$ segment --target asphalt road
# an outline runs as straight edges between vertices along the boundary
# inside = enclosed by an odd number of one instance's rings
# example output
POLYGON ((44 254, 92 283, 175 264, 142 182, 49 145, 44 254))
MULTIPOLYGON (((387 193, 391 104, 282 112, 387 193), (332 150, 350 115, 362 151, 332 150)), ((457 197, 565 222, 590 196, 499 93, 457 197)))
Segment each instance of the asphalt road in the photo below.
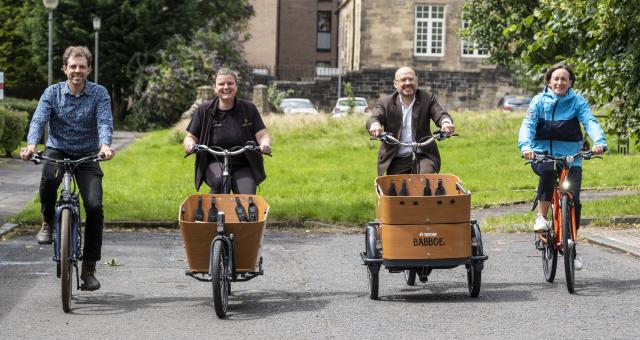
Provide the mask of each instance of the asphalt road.
POLYGON ((59 284, 51 258, 51 248, 36 246, 31 235, 0 242, 0 338, 146 338, 345 338, 556 338, 638 338, 640 334, 640 259, 607 249, 580 243, 579 253, 587 267, 577 274, 577 294, 571 295, 566 291, 562 262, 559 262, 556 283, 544 283, 538 252, 533 249, 533 236, 529 234, 484 234, 484 247, 490 258, 485 265, 481 295, 475 299, 468 296, 464 267, 434 271, 427 283, 409 287, 403 283, 401 274, 380 273, 380 302, 368 299, 366 271, 358 256, 363 246, 363 235, 338 235, 267 232, 263 250, 265 275, 246 282, 232 284, 228 319, 219 320, 212 309, 211 284, 197 281, 184 275, 186 264, 179 233, 107 232, 104 239, 103 263, 114 257, 121 266, 100 265, 97 272, 103 288, 95 292, 75 292, 71 314, 62 313, 59 284))

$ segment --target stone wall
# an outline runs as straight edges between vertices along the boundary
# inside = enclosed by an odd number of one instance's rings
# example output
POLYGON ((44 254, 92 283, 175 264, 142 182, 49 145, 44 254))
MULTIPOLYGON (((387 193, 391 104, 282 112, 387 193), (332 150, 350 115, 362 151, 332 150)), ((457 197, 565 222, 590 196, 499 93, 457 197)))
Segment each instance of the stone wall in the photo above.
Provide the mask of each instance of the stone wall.
MULTIPOLYGON (((520 93, 508 71, 500 69, 483 69, 476 71, 459 72, 441 71, 417 70, 419 88, 435 93, 440 103, 448 109, 484 109, 495 108, 500 97, 507 93, 520 93)), ((381 95, 391 94, 394 90, 393 83, 396 68, 380 68, 378 69, 364 69, 358 72, 351 72, 342 77, 342 81, 351 83, 356 96, 365 97, 372 108, 381 95)), ((289 97, 303 97, 311 100, 323 110, 329 112, 334 106, 338 96, 338 81, 337 77, 317 79, 315 81, 301 82, 276 81, 277 87, 282 90, 293 89, 295 93, 289 97)))

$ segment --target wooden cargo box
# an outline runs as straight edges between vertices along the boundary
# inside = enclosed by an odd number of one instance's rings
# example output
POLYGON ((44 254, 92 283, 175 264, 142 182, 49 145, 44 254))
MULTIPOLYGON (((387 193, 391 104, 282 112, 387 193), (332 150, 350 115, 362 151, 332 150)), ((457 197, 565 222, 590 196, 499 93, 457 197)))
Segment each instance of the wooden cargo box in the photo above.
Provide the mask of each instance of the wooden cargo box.
POLYGON ((179 215, 179 223, 190 272, 209 272, 209 256, 211 242, 217 232, 217 222, 194 222, 198 196, 203 198, 204 221, 208 220, 208 212, 212 197, 216 197, 216 205, 219 211, 225 212, 225 229, 228 234, 234 234, 235 246, 236 271, 242 273, 256 271, 260 255, 269 207, 267 203, 262 197, 255 195, 194 194, 186 198, 180 206, 179 215), (258 219, 254 222, 239 222, 235 212, 236 202, 235 197, 239 197, 246 212, 248 204, 248 198, 252 197, 258 209, 258 219))
POLYGON ((470 223, 445 224, 413 225, 393 225, 381 224, 382 252, 382 257, 386 260, 412 260, 465 258, 471 256, 471 243, 470 223))
POLYGON ((463 189, 457 176, 448 174, 405 174, 401 175, 391 175, 378 177, 375 182, 377 200, 376 217, 381 224, 399 225, 456 223, 470 222, 471 200, 471 195, 463 189), (439 180, 441 180, 445 189, 445 195, 439 196, 423 196, 424 189, 428 179, 432 195, 436 192, 439 180), (388 196, 392 182, 399 195, 404 182, 409 195, 405 196, 388 196))

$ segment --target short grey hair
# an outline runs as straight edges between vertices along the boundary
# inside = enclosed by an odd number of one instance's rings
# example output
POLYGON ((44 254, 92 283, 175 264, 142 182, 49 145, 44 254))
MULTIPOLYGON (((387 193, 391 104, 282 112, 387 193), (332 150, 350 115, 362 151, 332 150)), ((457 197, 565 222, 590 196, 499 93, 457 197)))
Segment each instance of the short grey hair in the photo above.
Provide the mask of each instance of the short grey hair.
POLYGON ((219 69, 218 69, 216 73, 216 78, 219 76, 225 75, 229 75, 233 76, 236 83, 238 82, 238 72, 229 68, 223 67, 219 69))

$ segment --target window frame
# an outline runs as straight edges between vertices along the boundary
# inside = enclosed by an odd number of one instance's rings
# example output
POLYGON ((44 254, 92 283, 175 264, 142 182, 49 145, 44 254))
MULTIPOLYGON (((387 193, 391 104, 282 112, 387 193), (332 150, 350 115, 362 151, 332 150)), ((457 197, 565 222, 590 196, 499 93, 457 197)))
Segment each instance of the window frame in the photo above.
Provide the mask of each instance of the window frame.
MULTIPOLYGON (((487 58, 490 56, 488 48, 479 47, 478 43, 468 41, 461 37, 461 47, 460 52, 462 57, 467 58, 487 58), (467 49, 472 49, 474 53, 468 54, 470 53, 465 53, 465 44, 467 49), (482 50, 487 51, 484 54, 478 53, 482 50)), ((462 30, 468 27, 468 21, 461 19, 462 30)))
POLYGON ((316 52, 331 52, 332 48, 332 12, 328 10, 317 10, 316 34, 316 52), (319 46, 321 33, 324 36, 328 36, 328 48, 324 48, 319 46), (328 19, 328 26, 327 30, 321 30, 320 27, 321 19, 328 19), (328 16, 321 18, 321 15, 328 15, 328 16))
POLYGON ((447 6, 443 4, 416 4, 414 10, 414 56, 439 57, 445 57, 446 41, 446 24, 447 6), (434 23, 441 23, 440 46, 434 46, 434 23), (442 18, 433 18, 434 8, 442 8, 442 18), (426 32, 420 34, 426 34, 426 41, 419 38, 419 28, 424 28, 426 32), (426 7, 426 17, 419 18, 418 14, 421 9, 423 14, 426 7), (440 52, 438 53, 430 52, 435 48, 439 48, 440 52), (419 46, 419 42, 424 42, 426 46, 419 46), (426 52, 420 52, 419 49, 426 49, 426 52))

